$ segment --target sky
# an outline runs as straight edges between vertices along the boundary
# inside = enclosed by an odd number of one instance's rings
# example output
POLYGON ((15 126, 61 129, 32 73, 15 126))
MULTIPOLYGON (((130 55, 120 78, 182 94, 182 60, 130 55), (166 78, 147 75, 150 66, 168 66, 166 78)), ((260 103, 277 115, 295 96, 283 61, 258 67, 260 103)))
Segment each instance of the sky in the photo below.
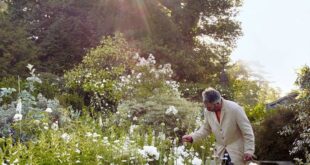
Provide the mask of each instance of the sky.
POLYGON ((298 87, 293 84, 297 77, 297 70, 303 66, 306 65, 310 66, 310 0, 244 0, 244 3, 237 18, 241 23, 243 34, 237 42, 237 47, 233 52, 231 57, 233 61, 241 60, 247 63, 253 71, 262 75, 272 86, 280 89, 282 96, 294 89, 298 89, 298 87))

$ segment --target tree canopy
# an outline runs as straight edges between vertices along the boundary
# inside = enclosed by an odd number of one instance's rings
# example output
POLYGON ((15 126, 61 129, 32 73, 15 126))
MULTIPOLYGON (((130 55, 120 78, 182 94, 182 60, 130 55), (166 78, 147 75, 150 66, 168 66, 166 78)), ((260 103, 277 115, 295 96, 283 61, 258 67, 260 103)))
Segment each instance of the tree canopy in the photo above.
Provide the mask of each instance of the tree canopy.
POLYGON ((161 64, 167 63, 171 63, 172 67, 175 72, 174 78, 178 80, 197 82, 211 81, 211 77, 219 73, 221 68, 220 63, 223 52, 230 52, 235 46, 237 38, 241 35, 240 23, 235 18, 242 1, 234 0, 227 0, 223 1, 211 0, 198 1, 180 0, 91 0, 88 1, 78 0, 1 0, 7 4, 7 17, 14 26, 25 26, 26 38, 30 38, 41 51, 37 59, 39 64, 38 69, 41 71, 52 72, 57 74, 61 74, 70 69, 81 61, 83 56, 92 48, 99 44, 103 36, 113 35, 117 32, 123 33, 130 45, 140 51, 140 54, 145 55, 152 53, 161 64))

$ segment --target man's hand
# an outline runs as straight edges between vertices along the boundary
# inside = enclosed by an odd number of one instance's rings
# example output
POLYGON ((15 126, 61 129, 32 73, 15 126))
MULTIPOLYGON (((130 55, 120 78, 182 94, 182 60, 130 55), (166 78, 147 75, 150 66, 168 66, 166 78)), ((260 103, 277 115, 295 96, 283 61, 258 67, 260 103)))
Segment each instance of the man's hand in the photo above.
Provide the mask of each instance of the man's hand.
POLYGON ((183 142, 188 142, 192 143, 193 141, 193 140, 192 136, 188 135, 184 135, 182 138, 182 142, 185 143, 183 142))
POLYGON ((253 160, 253 155, 248 153, 245 153, 244 155, 244 159, 245 161, 249 161, 253 160))

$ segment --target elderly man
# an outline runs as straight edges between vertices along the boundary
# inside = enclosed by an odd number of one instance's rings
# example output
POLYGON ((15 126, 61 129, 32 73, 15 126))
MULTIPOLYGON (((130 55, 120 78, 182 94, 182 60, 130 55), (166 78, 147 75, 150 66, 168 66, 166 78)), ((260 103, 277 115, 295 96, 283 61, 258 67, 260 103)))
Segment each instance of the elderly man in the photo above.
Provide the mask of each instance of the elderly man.
POLYGON ((219 158, 222 158, 228 154, 228 157, 234 165, 242 165, 251 160, 253 156, 255 147, 254 136, 253 130, 249 121, 242 107, 233 101, 225 100, 218 91, 212 88, 209 88, 202 92, 203 101, 205 106, 205 111, 204 115, 205 121, 203 125, 196 131, 189 135, 185 135, 181 138, 183 142, 195 142, 207 136, 212 132, 215 136, 216 140, 216 153, 219 158))

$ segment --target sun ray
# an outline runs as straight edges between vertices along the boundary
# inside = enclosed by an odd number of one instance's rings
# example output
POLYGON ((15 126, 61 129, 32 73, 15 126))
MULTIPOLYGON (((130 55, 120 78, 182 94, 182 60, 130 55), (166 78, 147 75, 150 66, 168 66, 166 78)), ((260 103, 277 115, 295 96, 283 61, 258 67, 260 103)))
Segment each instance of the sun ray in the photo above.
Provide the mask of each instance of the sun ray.
POLYGON ((151 33, 151 30, 150 25, 148 21, 148 17, 150 16, 149 11, 147 9, 147 5, 144 3, 146 3, 145 0, 135 0, 139 13, 142 19, 146 29, 149 34, 151 33))

